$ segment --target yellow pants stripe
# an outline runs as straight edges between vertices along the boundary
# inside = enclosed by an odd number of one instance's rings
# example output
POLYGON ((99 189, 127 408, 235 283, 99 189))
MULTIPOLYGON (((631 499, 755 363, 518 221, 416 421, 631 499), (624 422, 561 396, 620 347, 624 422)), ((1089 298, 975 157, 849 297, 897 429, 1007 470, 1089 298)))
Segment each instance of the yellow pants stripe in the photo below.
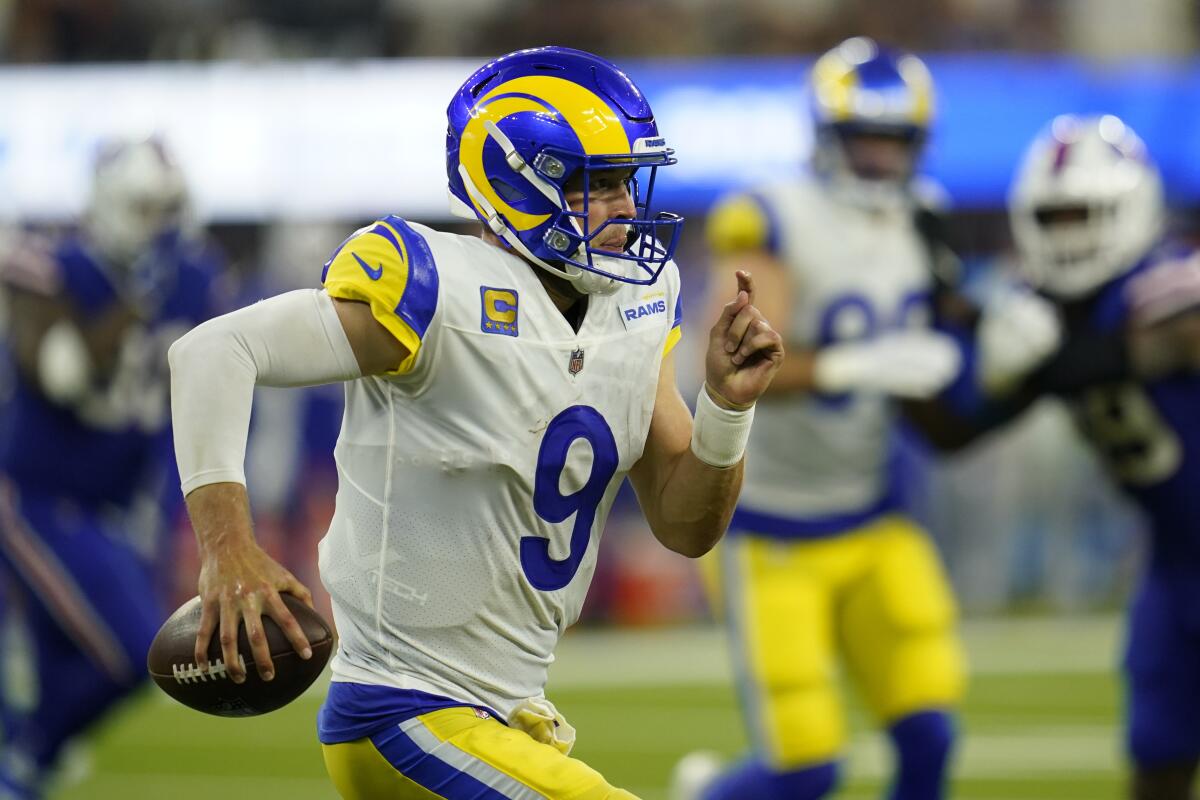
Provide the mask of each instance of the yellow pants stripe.
POLYGON ((474 798, 502 798, 512 800, 637 800, 632 794, 611 786, 591 767, 489 717, 483 719, 471 708, 456 707, 432 712, 411 719, 383 735, 345 744, 324 746, 327 768, 340 794, 347 800, 413 800, 474 798))

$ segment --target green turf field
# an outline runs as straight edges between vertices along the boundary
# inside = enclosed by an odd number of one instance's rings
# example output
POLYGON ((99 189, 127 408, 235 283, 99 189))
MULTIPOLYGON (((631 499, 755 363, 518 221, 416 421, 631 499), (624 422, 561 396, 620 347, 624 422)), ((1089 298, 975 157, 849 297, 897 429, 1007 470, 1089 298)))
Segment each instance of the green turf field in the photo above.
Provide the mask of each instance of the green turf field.
MULTIPOLYGON (((965 631, 974 671, 963 723, 966 734, 958 752, 953 797, 981 800, 1105 800, 1120 796, 1119 686, 1108 668, 1115 661, 1116 622, 1108 619, 969 623, 965 631)), ((576 754, 645 800, 661 800, 673 761, 690 749, 705 748, 736 755, 745 744, 720 640, 710 630, 604 634, 573 634, 565 641, 552 674, 550 696, 580 731, 576 754)), ((258 719, 226 720, 206 717, 172 703, 156 691, 144 693, 100 732, 91 750, 89 773, 55 795, 58 800, 208 800, 213 797, 306 800, 336 797, 324 777, 313 721, 320 699, 314 692, 279 712, 258 719)), ((879 797, 890 757, 884 743, 871 733, 857 703, 851 703, 855 736, 848 756, 847 779, 839 798, 879 797)))

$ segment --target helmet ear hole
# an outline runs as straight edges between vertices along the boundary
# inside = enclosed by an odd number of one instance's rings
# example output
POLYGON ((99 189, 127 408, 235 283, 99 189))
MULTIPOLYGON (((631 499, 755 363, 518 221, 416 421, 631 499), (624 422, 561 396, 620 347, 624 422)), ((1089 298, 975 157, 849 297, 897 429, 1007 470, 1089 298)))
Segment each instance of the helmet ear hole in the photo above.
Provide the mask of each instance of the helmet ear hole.
POLYGON ((526 195, 507 182, 500 178, 492 177, 489 181, 494 190, 507 202, 511 204, 516 204, 526 200, 526 195))

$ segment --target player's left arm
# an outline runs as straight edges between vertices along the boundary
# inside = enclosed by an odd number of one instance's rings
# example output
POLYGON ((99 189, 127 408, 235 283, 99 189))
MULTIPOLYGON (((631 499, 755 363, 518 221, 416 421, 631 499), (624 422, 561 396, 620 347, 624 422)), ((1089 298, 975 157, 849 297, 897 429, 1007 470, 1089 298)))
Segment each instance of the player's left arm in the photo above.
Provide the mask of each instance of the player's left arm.
POLYGON ((711 549, 724 533, 733 511, 742 482, 744 448, 755 403, 769 385, 784 358, 782 339, 753 304, 754 284, 748 272, 738 272, 738 296, 724 307, 710 333, 706 358, 706 380, 697 402, 697 413, 694 421, 676 385, 673 352, 663 358, 650 428, 643 455, 630 472, 630 478, 653 533, 666 548, 690 557, 698 557, 711 549))

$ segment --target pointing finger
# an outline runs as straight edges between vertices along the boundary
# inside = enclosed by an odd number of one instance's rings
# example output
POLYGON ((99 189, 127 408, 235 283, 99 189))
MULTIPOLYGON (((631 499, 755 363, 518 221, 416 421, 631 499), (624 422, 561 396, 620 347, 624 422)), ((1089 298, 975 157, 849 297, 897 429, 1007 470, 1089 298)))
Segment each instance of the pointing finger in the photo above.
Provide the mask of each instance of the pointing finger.
POLYGON ((748 304, 748 296, 743 292, 739 291, 737 297, 732 301, 723 306, 721 314, 712 330, 713 335, 723 338, 729 329, 730 326, 744 307, 748 304))
POLYGON ((739 312, 728 328, 725 335, 725 352, 734 354, 738 349, 751 325, 754 321, 762 317, 754 306, 746 305, 739 312))
POLYGON ((748 303, 753 304, 755 293, 755 286, 751 274, 745 270, 738 270, 736 274, 739 291, 744 291, 747 295, 748 299, 748 303))

